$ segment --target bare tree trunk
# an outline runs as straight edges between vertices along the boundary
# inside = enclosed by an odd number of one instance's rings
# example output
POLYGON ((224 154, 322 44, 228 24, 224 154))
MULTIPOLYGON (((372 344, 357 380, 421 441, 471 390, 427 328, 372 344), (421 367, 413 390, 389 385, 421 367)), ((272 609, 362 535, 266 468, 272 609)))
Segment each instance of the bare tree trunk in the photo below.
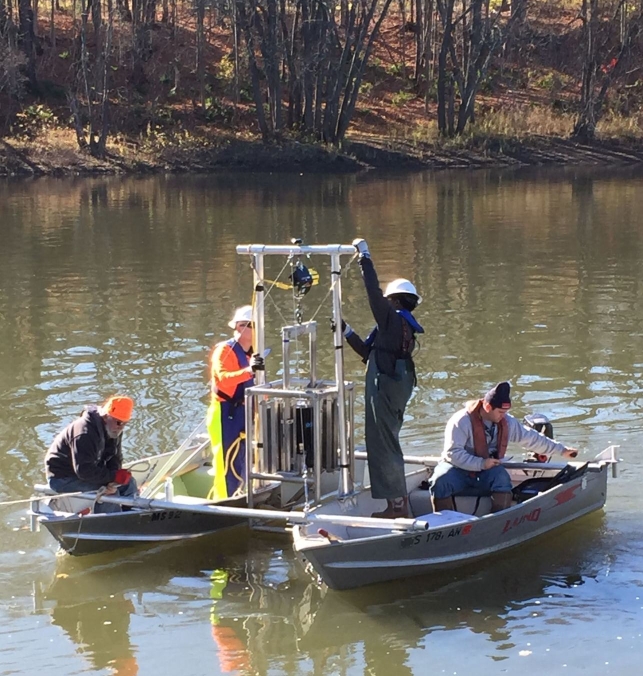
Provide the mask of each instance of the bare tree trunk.
POLYGON ((100 41, 101 21, 102 19, 101 0, 91 0, 91 7, 92 21, 94 28, 94 42, 97 50, 100 41))
MULTIPOLYGON (((254 99, 258 123, 264 141, 268 141, 271 137, 271 133, 268 127, 263 106, 263 97, 260 82, 260 76, 255 53, 254 34, 249 23, 255 19, 247 14, 245 4, 245 0, 236 0, 237 8, 237 16, 245 38, 254 99)), ((254 14, 256 10, 253 6, 250 11, 254 14)))
MULTIPOLYGON (((50 23, 50 42, 53 49, 56 45, 55 20, 56 0, 51 0, 50 23)), ((0 25, 0 33, 3 31, 0 25)))
POLYGON ((438 59, 438 81, 437 83, 438 105, 437 113, 439 133, 443 135, 450 135, 448 129, 453 126, 448 124, 447 115, 447 106, 449 97, 450 83, 451 77, 447 69, 448 56, 452 46, 453 34, 453 14, 454 0, 446 0, 446 2, 442 2, 438 0, 442 17, 443 29, 443 33, 442 42, 438 59))
POLYGON ((36 73, 35 50, 34 18, 31 0, 18 0, 19 27, 18 36, 18 43, 27 58, 26 73, 32 91, 38 92, 38 83, 36 73))
POLYGON ((196 68, 199 85, 199 97, 201 108, 205 110, 205 75, 204 52, 204 42, 205 44, 204 34, 205 0, 197 0, 196 5, 197 26, 196 31, 196 68))
MULTIPOLYGON (((581 90, 580 111, 572 133, 572 138, 585 143, 591 143, 595 138, 597 124, 601 117, 607 94, 617 77, 626 70, 631 57, 634 43, 638 38, 643 27, 643 5, 637 13, 629 18, 624 40, 620 45, 618 53, 600 68, 598 64, 608 58, 607 54, 600 56, 598 52, 597 36, 600 19, 598 15, 598 0, 584 0, 582 15, 586 29, 585 36, 585 57, 581 90), (602 83, 598 86, 599 72, 602 76, 602 83)), ((622 0, 622 7, 626 2, 622 0)))
POLYGON ((281 53, 278 36, 278 16, 276 0, 267 0, 267 31, 265 44, 262 48, 266 73, 268 80, 269 103, 273 133, 280 135, 283 127, 281 77, 280 75, 281 53))
MULTIPOLYGON (((372 30, 362 54, 356 49, 349 80, 346 88, 340 116, 338 122, 336 136, 332 141, 336 144, 342 143, 353 115, 365 67, 369 59, 374 43, 378 37, 381 25, 388 12, 392 0, 386 0, 381 10, 380 15, 372 30)), ((364 22, 366 25, 370 25, 376 6, 374 2, 371 6, 371 11, 364 22)))
MULTIPOLYGON (((6 0, 0 0, 0 36, 4 36, 8 24, 9 18, 8 10, 6 0)), ((54 1, 52 0, 52 5, 54 1)))
POLYGON ((596 55, 596 35, 598 16, 598 0, 583 0, 581 8, 581 18, 583 22, 583 41, 584 55, 580 102, 580 113, 572 134, 575 139, 584 142, 589 142, 594 139, 596 127, 595 106, 595 90, 597 70, 596 55))
POLYGON ((100 133, 93 154, 98 157, 105 158, 106 150, 106 144, 109 133, 109 102, 110 58, 112 45, 113 31, 113 0, 107 0, 108 21, 102 54, 102 75, 102 84, 100 116, 101 118, 100 133))

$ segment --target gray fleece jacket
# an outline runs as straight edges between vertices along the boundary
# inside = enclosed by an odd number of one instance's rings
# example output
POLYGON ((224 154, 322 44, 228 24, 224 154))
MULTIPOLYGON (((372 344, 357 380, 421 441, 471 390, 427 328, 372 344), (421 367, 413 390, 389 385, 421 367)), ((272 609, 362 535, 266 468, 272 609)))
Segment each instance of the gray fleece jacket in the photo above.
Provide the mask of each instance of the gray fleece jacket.
MULTIPOLYGON (((445 431, 444 447, 441 458, 456 467, 469 471, 482 471, 484 458, 475 455, 472 425, 466 407, 453 415, 448 421, 445 431)), ((508 429, 508 442, 519 444, 522 448, 540 454, 550 456, 555 453, 562 453, 566 448, 564 444, 548 438, 536 431, 523 425, 513 416, 507 413, 506 418, 508 429)), ((489 445, 489 452, 497 451, 496 442, 498 435, 494 434, 494 440, 489 445)))

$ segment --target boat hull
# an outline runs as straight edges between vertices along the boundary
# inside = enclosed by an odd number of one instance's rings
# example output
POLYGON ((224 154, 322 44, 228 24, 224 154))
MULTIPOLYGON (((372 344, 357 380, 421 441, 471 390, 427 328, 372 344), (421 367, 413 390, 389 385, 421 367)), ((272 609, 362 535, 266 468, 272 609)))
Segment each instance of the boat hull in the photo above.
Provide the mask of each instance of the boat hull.
POLYGON ((360 538, 354 531, 348 539, 328 539, 313 531, 311 526, 296 526, 293 532, 295 549, 318 576, 332 589, 343 590, 427 573, 470 563, 525 542, 601 508, 606 500, 607 464, 592 465, 582 476, 496 514, 489 514, 479 518, 463 517, 458 522, 456 513, 451 513, 451 521, 440 524, 440 514, 431 515, 429 530, 419 532, 383 531, 379 534, 372 528, 360 538))
MULTIPOLYGON (((39 521, 68 553, 78 556, 112 551, 126 547, 147 543, 160 543, 191 539, 238 526, 247 526, 247 518, 187 511, 177 503, 177 509, 157 510, 134 510, 108 514, 70 515, 39 515, 39 521)), ((247 507, 247 501, 244 496, 237 499, 223 501, 217 504, 221 506, 238 507, 247 507)))

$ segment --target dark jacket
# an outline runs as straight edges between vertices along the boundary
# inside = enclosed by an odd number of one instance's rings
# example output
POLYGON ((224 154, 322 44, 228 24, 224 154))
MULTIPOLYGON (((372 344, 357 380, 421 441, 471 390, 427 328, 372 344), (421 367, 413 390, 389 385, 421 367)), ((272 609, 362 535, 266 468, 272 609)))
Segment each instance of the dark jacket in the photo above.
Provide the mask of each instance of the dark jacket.
POLYGON ((397 359, 406 358, 410 359, 415 345, 414 336, 410 326, 383 295, 373 262, 369 257, 361 256, 359 262, 371 310, 377 325, 377 331, 373 345, 369 345, 354 332, 346 337, 347 342, 366 362, 373 351, 377 367, 380 372, 392 377, 395 375, 395 364, 397 359), (405 342, 407 349, 402 350, 405 342))
POLYGON ((116 439, 108 437, 104 423, 96 406, 85 407, 81 416, 72 422, 56 436, 45 457, 45 466, 47 479, 58 478, 77 477, 82 480, 104 486, 114 481, 116 472, 122 465, 121 436, 116 439))

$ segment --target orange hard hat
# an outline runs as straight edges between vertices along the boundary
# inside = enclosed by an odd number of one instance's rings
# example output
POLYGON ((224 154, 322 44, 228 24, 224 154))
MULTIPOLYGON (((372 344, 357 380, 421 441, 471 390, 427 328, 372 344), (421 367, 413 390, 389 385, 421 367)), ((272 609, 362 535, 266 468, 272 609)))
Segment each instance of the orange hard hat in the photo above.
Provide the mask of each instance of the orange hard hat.
POLYGON ((131 418, 134 406, 134 401, 128 396, 111 396, 103 406, 103 413, 123 422, 128 422, 131 418))

